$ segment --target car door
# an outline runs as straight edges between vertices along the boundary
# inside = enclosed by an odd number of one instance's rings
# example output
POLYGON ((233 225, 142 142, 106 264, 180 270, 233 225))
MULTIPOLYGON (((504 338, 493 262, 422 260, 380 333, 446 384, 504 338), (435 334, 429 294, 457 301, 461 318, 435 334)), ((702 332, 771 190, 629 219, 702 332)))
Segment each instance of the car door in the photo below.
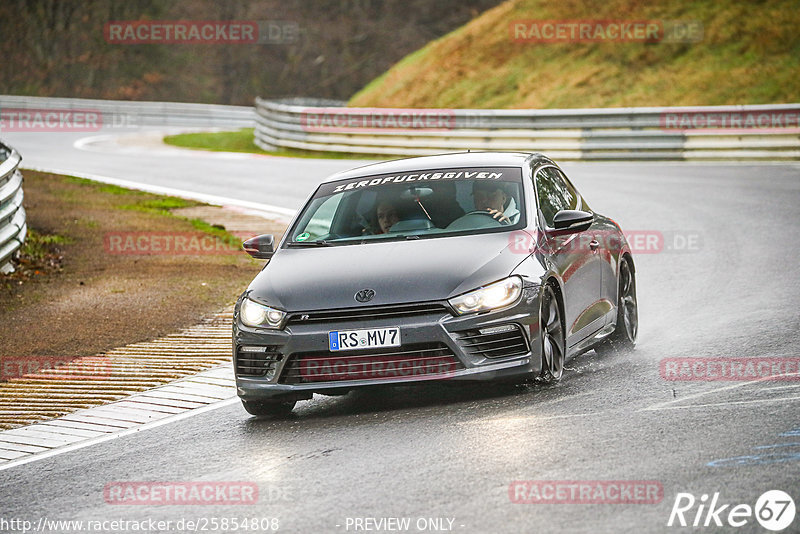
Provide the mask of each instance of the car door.
POLYGON ((579 195, 559 169, 553 166, 543 166, 536 171, 535 178, 538 206, 545 226, 544 235, 551 268, 559 274, 564 285, 564 310, 568 347, 573 346, 602 328, 604 319, 601 300, 602 262, 601 248, 604 241, 596 235, 597 229, 594 224, 586 231, 564 234, 553 232, 553 218, 559 210, 584 208, 579 195))

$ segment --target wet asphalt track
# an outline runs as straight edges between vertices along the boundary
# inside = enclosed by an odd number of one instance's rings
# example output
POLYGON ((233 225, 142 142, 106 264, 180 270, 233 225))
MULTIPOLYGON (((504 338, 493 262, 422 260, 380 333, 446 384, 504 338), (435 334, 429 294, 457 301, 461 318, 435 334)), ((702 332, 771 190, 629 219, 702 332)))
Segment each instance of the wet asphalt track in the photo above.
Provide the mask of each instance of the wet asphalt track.
MULTIPOLYGON (((595 210, 611 216, 627 230, 660 231, 666 238, 662 252, 635 255, 640 313, 639 345, 633 353, 599 357, 592 351, 570 362, 561 384, 522 388, 486 385, 459 388, 427 386, 419 388, 363 392, 299 403, 291 419, 256 420, 234 405, 126 437, 0 472, 0 518, 93 520, 132 519, 173 520, 203 518, 278 518, 282 532, 355 532, 351 518, 409 517, 413 533, 420 518, 451 518, 454 532, 689 532, 693 529, 666 526, 677 492, 720 494, 719 503, 753 505, 764 491, 778 488, 791 494, 800 506, 800 381, 731 382, 672 382, 659 376, 659 361, 677 357, 798 357, 800 287, 797 247, 800 239, 800 165, 619 163, 566 163, 565 170, 595 210), (114 481, 200 481, 255 481, 261 490, 257 506, 126 506, 105 504, 103 486, 114 481), (648 480, 662 483, 665 497, 659 504, 514 504, 509 499, 509 484, 516 480, 648 480), (692 251, 674 249, 692 238, 697 245, 692 251)), ((179 156, 119 154, 73 150, 69 134, 8 134, 4 138, 19 149, 28 165, 65 168, 297 208, 319 178, 356 162, 257 158, 229 160, 179 156)), ((699 532, 767 532, 751 517, 743 528, 699 528, 699 532)), ((800 516, 784 532, 800 532, 800 516)), ((697 505, 685 517, 693 521, 697 505)))

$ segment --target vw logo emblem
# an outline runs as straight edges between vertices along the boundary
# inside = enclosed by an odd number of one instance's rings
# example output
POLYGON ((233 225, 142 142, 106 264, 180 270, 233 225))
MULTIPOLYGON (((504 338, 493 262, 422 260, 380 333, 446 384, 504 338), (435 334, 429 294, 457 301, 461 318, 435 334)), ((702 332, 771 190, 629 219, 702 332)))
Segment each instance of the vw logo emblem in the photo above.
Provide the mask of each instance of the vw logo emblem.
POLYGON ((356 301, 364 303, 369 301, 373 299, 375 295, 375 291, 371 289, 362 289, 356 293, 354 297, 356 301))

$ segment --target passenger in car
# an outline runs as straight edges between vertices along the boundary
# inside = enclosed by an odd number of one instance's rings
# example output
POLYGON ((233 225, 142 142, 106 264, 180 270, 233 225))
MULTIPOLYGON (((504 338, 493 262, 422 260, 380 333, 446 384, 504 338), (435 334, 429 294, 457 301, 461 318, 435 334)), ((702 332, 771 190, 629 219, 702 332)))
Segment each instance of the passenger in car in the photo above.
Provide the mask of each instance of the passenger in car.
POLYGON ((395 195, 397 193, 383 191, 372 198, 372 206, 366 210, 360 218, 363 226, 362 234, 367 235, 378 235, 386 233, 391 226, 397 223, 400 219, 400 212, 395 195))
POLYGON ((374 233, 379 234, 387 233, 392 226, 400 220, 398 209, 392 201, 388 199, 384 199, 377 203, 376 212, 376 218, 377 226, 374 233))

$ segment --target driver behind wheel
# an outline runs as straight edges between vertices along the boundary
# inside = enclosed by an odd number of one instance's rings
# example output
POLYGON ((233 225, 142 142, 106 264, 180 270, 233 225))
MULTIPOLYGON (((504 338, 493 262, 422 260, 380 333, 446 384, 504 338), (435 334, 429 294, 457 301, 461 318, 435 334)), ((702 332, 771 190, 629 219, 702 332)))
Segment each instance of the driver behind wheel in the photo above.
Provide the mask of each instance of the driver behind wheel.
POLYGON ((493 218, 502 223, 509 224, 514 224, 518 221, 520 214, 514 199, 508 192, 504 183, 500 182, 490 182, 476 181, 473 185, 473 194, 475 209, 479 211, 487 211, 491 214, 493 218))

